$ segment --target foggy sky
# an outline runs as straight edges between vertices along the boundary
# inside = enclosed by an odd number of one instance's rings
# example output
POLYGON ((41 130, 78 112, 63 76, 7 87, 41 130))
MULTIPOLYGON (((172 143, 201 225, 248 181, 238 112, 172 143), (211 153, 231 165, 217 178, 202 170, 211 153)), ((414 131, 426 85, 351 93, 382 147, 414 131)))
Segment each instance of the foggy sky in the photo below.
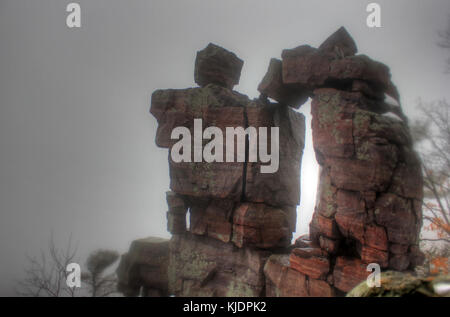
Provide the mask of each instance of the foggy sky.
MULTIPOLYGON (((80 261, 84 261, 85 255, 96 248, 111 248, 124 253, 132 240, 149 236, 167 237, 165 192, 169 187, 167 150, 155 146, 156 120, 149 114, 150 94, 158 88, 183 88, 195 86, 193 72, 196 51, 213 42, 236 53, 244 62, 240 83, 234 89, 253 98, 259 95, 256 89, 266 70, 271 57, 280 57, 281 50, 303 44, 318 45, 343 24, 354 38, 361 52, 391 67, 392 78, 399 89, 404 112, 414 118, 417 97, 428 102, 450 96, 448 88, 449 76, 444 71, 449 52, 437 47, 438 31, 446 28, 450 7, 449 0, 422 1, 418 0, 376 1, 382 6, 382 28, 369 29, 366 25, 366 5, 372 1, 233 0, 211 1, 188 0, 171 1, 115 0, 77 1, 81 6, 81 29, 66 28, 66 5, 73 1, 50 0, 0 0, 0 295, 11 295, 14 279, 20 277, 26 264, 25 254, 33 255, 45 248, 52 230, 57 244, 64 245, 70 233, 79 246, 80 261)), ((298 211, 298 224, 296 236, 306 232, 313 209, 318 176, 308 128, 306 148, 302 169, 302 201, 298 211)), ((309 106, 305 104, 301 109, 310 123, 309 106)))

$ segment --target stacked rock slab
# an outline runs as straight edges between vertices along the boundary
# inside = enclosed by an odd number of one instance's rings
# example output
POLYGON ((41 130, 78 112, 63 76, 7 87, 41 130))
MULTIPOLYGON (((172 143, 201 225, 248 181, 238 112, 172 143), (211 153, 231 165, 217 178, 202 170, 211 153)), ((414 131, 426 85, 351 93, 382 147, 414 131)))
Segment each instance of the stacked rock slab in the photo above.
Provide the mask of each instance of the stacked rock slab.
MULTIPOLYGON (((356 44, 344 28, 340 28, 318 48, 305 45, 282 51, 282 60, 272 59, 267 72, 258 88, 262 96, 253 100, 231 89, 238 83, 243 62, 234 54, 212 43, 198 52, 195 67, 196 88, 158 90, 153 93, 150 111, 158 121, 155 144, 169 150, 170 190, 167 194, 167 228, 173 235, 170 243, 168 275, 169 293, 179 296, 342 296, 368 276, 367 265, 375 262, 384 270, 410 271, 423 258, 416 242, 421 227, 422 179, 420 163, 413 149, 406 118, 401 110, 398 91, 391 81, 388 67, 363 55, 357 55, 356 44), (235 149, 245 148, 245 158, 239 157, 235 151, 233 160, 207 162, 193 154, 188 161, 177 162, 170 154, 179 140, 170 138, 175 128, 184 127, 194 136, 195 119, 202 119, 202 131, 209 126, 217 127, 225 137, 227 128, 279 127, 279 169, 274 173, 260 173, 265 163, 249 161, 249 139, 235 139, 235 149), (314 151, 320 167, 320 177, 315 210, 310 226, 310 234, 297 239, 294 245, 290 244, 296 221, 296 208, 300 201, 300 168, 304 144, 305 118, 291 108, 299 108, 308 98, 312 98, 311 108, 314 151), (395 102, 388 104, 386 96, 395 102)), ((193 137, 191 149, 208 146, 209 138, 199 142, 193 137)))
POLYGON ((355 55, 357 50, 353 40, 342 27, 324 42, 318 49, 305 45, 282 52, 281 71, 281 83, 262 85, 267 89, 261 92, 276 99, 278 86, 297 87, 298 95, 310 95, 313 99, 311 105, 313 141, 316 158, 320 166, 320 176, 315 209, 311 223, 309 236, 299 238, 289 257, 272 256, 266 264, 268 294, 287 296, 290 280, 294 278, 305 285, 304 293, 310 296, 328 296, 343 294, 367 278, 371 271, 366 269, 369 263, 378 263, 382 270, 388 269, 403 271, 413 268, 423 260, 417 241, 422 222, 421 208, 423 183, 419 159, 413 149, 406 119, 401 110, 397 90, 390 80, 390 72, 386 66, 363 55, 355 55), (281 266, 285 272, 291 272, 289 277, 276 273, 281 266), (385 102, 386 94, 396 101, 392 104, 385 102))
MULTIPOLYGON (((304 144, 305 125, 303 116, 284 104, 270 102, 266 99, 251 99, 231 89, 238 83, 243 62, 234 54, 214 44, 210 44, 203 50, 198 52, 195 65, 195 81, 201 86, 196 88, 157 90, 152 95, 150 111, 158 121, 156 145, 169 149, 170 190, 166 197, 169 209, 167 213, 167 227, 173 236, 170 242, 169 281, 169 293, 178 296, 265 296, 265 278, 263 270, 267 259, 275 250, 285 250, 290 244, 296 221, 296 208, 300 201, 300 167, 304 144), (249 139, 235 138, 235 152, 232 160, 206 162, 191 155, 190 160, 174 161, 171 153, 178 140, 171 138, 172 131, 178 127, 188 128, 192 136, 191 149, 208 146, 209 138, 199 143, 195 140, 195 119, 201 119, 202 131, 209 127, 217 127, 226 137, 226 128, 267 128, 268 152, 272 143, 271 127, 277 127, 279 132, 279 168, 273 173, 261 173, 261 168, 268 163, 249 160, 249 139), (237 156, 239 147, 244 149, 245 158, 237 156), (189 227, 186 219, 188 213, 189 227)), ((226 143, 224 139, 223 152, 225 159, 226 143)))

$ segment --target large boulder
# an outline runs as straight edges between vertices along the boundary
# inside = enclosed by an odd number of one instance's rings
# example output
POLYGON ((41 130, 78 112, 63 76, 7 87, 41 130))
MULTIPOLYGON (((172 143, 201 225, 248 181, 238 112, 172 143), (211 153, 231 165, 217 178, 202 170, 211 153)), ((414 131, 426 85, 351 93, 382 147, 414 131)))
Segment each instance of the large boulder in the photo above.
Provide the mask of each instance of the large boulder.
POLYGON ((198 236, 187 233, 183 235, 174 235, 170 243, 169 288, 170 293, 179 296, 205 296, 258 297, 264 294, 265 279, 262 268, 271 252, 247 248, 238 248, 232 244, 207 237, 198 236))
POLYGON ((133 241, 128 252, 122 256, 116 272, 118 277, 118 290, 126 296, 137 296, 141 294, 145 296, 168 296, 168 280, 169 250, 169 240, 155 237, 147 238, 133 241))
POLYGON ((234 212, 233 225, 233 242, 239 247, 248 246, 267 249, 270 248, 285 247, 289 246, 292 236, 292 232, 290 228, 288 215, 281 209, 268 206, 264 204, 245 203, 240 205, 234 212))
POLYGON ((232 217, 235 206, 234 201, 223 199, 216 199, 204 201, 196 199, 191 202, 190 213, 190 232, 197 235, 203 235, 220 240, 226 243, 231 241, 233 229, 233 224, 232 217))
POLYGON ((337 56, 306 45, 302 45, 293 49, 282 51, 282 80, 284 84, 296 84, 303 89, 311 90, 322 87, 345 87, 351 89, 353 79, 367 82, 372 86, 375 91, 386 91, 392 86, 390 78, 391 77, 388 66, 371 59, 367 55, 345 56, 337 56))
POLYGON ((319 51, 324 52, 335 54, 339 57, 351 56, 357 54, 357 48, 356 44, 351 36, 345 28, 346 27, 341 27, 326 39, 319 47, 319 51))
POLYGON ((331 286, 327 282, 309 277, 292 268, 290 262, 289 255, 277 254, 273 254, 267 261, 264 268, 264 272, 266 277, 266 296, 271 297, 330 297, 336 295, 335 289, 331 286))
MULTIPOLYGON (((225 138, 227 127, 245 127, 244 106, 250 102, 247 97, 219 86, 211 84, 203 88, 196 88, 181 90, 158 90, 153 93, 150 112, 158 119, 158 128, 156 136, 156 142, 158 146, 169 148, 170 186, 171 190, 176 193, 193 197, 212 198, 239 200, 242 194, 244 162, 238 162, 236 150, 233 162, 216 162, 206 163, 202 158, 197 163, 193 154, 196 148, 194 128, 195 126, 194 119, 202 119, 201 134, 205 128, 213 126, 219 128, 225 138), (191 141, 191 153, 190 161, 175 162, 171 154, 174 145, 178 140, 171 139, 172 130, 177 127, 185 127, 190 131, 191 141)), ((225 154, 226 142, 223 142, 223 153, 225 154)))
POLYGON ((263 95, 269 97, 273 99, 281 104, 290 106, 294 108, 298 108, 305 103, 309 96, 308 91, 303 91, 299 89, 297 85, 292 85, 284 84, 282 80, 282 61, 277 59, 273 58, 270 61, 268 69, 266 73, 258 87, 258 91, 263 95))
POLYGON ((243 66, 243 61, 240 59, 233 53, 223 48, 212 43, 209 43, 205 49, 197 52, 195 63, 195 82, 203 87, 209 84, 216 84, 231 89, 239 83, 239 79, 241 74, 241 70, 243 66))
POLYGON ((170 243, 169 290, 165 293, 180 296, 337 296, 349 291, 369 275, 368 264, 377 263, 382 269, 404 271, 412 269, 424 259, 417 244, 422 221, 423 180, 420 161, 414 151, 407 120, 401 109, 399 92, 391 81, 389 67, 364 55, 357 55, 357 45, 343 26, 325 40, 318 48, 304 45, 282 52, 282 60, 271 59, 268 70, 258 87, 261 97, 253 100, 231 89, 238 83, 243 62, 233 53, 211 43, 196 55, 195 76, 199 88, 158 90, 153 93, 150 111, 158 121, 156 145, 169 149, 170 191, 167 195, 167 226, 173 236, 170 243), (294 110, 306 101, 311 96, 312 134, 315 153, 320 167, 319 189, 308 236, 299 237, 293 246, 289 245, 296 222, 296 209, 300 202, 300 169, 305 139, 305 117, 294 110), (182 147, 172 134, 175 128, 191 137, 182 147), (224 158, 229 146, 235 149, 233 157, 224 158), (221 135, 224 141, 222 147, 212 146, 221 135), (208 127, 216 127, 208 130, 203 140, 203 132, 208 127), (185 219, 189 213, 189 228, 185 219))

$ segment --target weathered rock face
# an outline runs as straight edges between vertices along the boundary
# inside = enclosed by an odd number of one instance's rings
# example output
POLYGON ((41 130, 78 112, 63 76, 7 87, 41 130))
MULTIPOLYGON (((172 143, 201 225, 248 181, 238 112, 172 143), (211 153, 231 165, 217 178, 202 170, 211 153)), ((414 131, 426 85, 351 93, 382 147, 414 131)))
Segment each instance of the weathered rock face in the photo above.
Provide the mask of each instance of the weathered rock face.
POLYGON ((292 232, 290 228, 288 215, 283 210, 271 207, 265 204, 245 203, 237 208, 234 213, 233 224, 233 241, 238 247, 249 246, 266 249, 278 247, 285 247, 289 246, 292 236, 292 232))
POLYGON ((293 270, 290 266, 289 255, 285 254, 286 255, 272 255, 267 261, 264 268, 264 272, 266 279, 266 296, 271 297, 304 297, 309 295, 306 285, 306 276, 297 271, 293 270))
POLYGON ((336 295, 334 289, 326 281, 315 279, 308 275, 302 273, 297 270, 292 268, 292 254, 290 260, 289 255, 281 255, 275 254, 270 257, 265 264, 264 271, 266 278, 266 296, 271 297, 331 297, 336 295))
POLYGON ((179 296, 240 296, 247 297, 262 296, 265 284, 263 272, 265 262, 271 252, 247 248, 238 248, 230 243, 225 243, 216 239, 198 236, 189 232, 184 235, 174 235, 170 243, 169 286, 170 293, 179 296))
POLYGON ((357 53, 357 49, 356 44, 353 39, 344 27, 341 27, 321 44, 318 49, 320 50, 318 51, 334 54, 338 57, 352 56, 357 53))
POLYGON ((282 63, 279 59, 271 58, 269 66, 267 72, 258 87, 258 91, 263 95, 271 98, 284 105, 288 105, 295 108, 299 108, 302 104, 306 102, 308 96, 307 92, 299 91, 295 85, 288 85, 283 83, 282 76, 282 63))
POLYGON ((333 272, 333 286, 342 291, 347 292, 362 281, 367 279, 370 273, 367 270, 367 264, 363 263, 360 259, 353 257, 345 257, 341 256, 337 257, 335 266, 333 272))
POLYGON ((126 296, 136 296, 140 294, 147 296, 168 296, 168 276, 167 272, 169 261, 169 240, 152 237, 133 241, 128 252, 122 256, 116 272, 118 277, 118 290, 126 296))
POLYGON ((237 57, 234 53, 230 52, 219 46, 210 43, 206 48, 198 52, 195 64, 195 82, 202 87, 212 83, 231 89, 238 84, 243 65, 243 61, 237 57))
POLYGON ((316 88, 339 86, 348 89, 347 85, 351 87, 351 80, 356 79, 366 82, 373 87, 375 91, 380 90, 386 90, 390 84, 390 75, 388 67, 381 63, 373 61, 368 57, 364 55, 349 56, 343 57, 318 50, 307 45, 304 45, 290 50, 284 50, 282 53, 282 79, 285 84, 296 84, 300 87, 309 90, 316 88))
POLYGON ((306 45, 282 51, 282 60, 272 59, 266 74, 258 86, 261 96, 255 101, 230 89, 238 83, 243 62, 231 52, 212 44, 197 54, 194 76, 199 88, 158 90, 153 93, 150 111, 158 121, 155 144, 169 149, 170 185, 171 191, 167 193, 167 228, 173 235, 170 243, 168 276, 170 293, 179 296, 330 296, 343 295, 368 276, 367 265, 375 262, 383 269, 408 270, 420 263, 421 254, 416 243, 421 226, 422 179, 420 163, 413 149, 406 118, 399 107, 384 102, 385 95, 389 95, 399 102, 400 98, 387 66, 357 53, 356 44, 344 28, 340 28, 317 48, 306 45), (308 97, 312 98, 311 112, 314 150, 321 169, 316 204, 309 235, 300 237, 293 246, 289 245, 295 228, 297 207, 300 203, 300 168, 304 145, 305 117, 291 109, 300 107, 308 97), (231 160, 216 160, 228 150, 225 142, 214 149, 214 159, 206 161, 201 154, 217 140, 218 134, 203 137, 203 131, 212 126, 219 135, 227 136, 227 128, 238 128, 247 133, 242 138, 232 135, 234 152, 231 160), (192 136, 181 154, 177 127, 192 136), (174 159, 174 152, 184 159, 174 159), (189 226, 185 223, 188 212, 189 226))
MULTIPOLYGON (((262 127, 278 127, 279 131, 279 167, 277 171, 273 173, 261 173, 261 166, 266 165, 268 163, 254 162, 248 162, 246 168, 246 178, 245 197, 247 201, 265 203, 272 206, 289 206, 293 207, 299 205, 300 201, 300 169, 304 146, 305 128, 305 119, 303 115, 296 112, 288 107, 277 104, 266 104, 262 105, 252 104, 246 108, 246 114, 249 126, 254 127, 258 129, 262 127)), ((269 134, 267 142, 270 145, 272 141, 269 134)))
POLYGON ((180 234, 186 232, 186 215, 188 207, 184 200, 182 196, 170 191, 166 192, 166 199, 169 209, 167 213, 167 229, 170 233, 175 234, 180 234))
MULTIPOLYGON (((239 82, 242 61, 229 51, 211 44, 197 54, 195 69, 195 79, 200 88, 158 90, 153 93, 150 111, 158 121, 156 144, 169 149, 170 192, 166 193, 169 209, 167 213, 168 229, 174 236, 171 242, 169 276, 171 293, 179 296, 208 295, 260 296, 264 290, 265 278, 262 270, 266 259, 274 249, 280 250, 289 246, 296 223, 296 207, 300 201, 300 167, 304 144, 305 127, 304 116, 294 111, 283 103, 272 103, 263 98, 252 100, 230 89, 239 82), (225 158, 228 140, 223 142, 223 162, 215 160, 211 162, 196 158, 195 149, 199 147, 205 148, 210 140, 206 139, 196 143, 196 120, 201 119, 201 131, 209 127, 217 127, 224 138, 227 134, 227 128, 241 128, 248 132, 244 140, 235 136, 234 155, 231 161, 225 158), (172 151, 176 150, 178 139, 172 139, 172 133, 176 127, 186 128, 193 137, 189 143, 192 150, 187 161, 173 161, 172 151), (261 172, 272 163, 264 159, 252 160, 252 154, 264 158, 263 154, 276 156, 276 165, 270 173, 261 172), (249 129, 255 129, 258 137, 253 144, 249 129), (244 148, 244 157, 239 157, 238 150, 244 148), (261 129, 267 129, 265 136, 261 135, 261 129), (273 135, 272 128, 276 128, 278 133, 273 135), (187 266, 185 262, 193 262, 193 266, 187 266), (189 226, 185 223, 188 212, 189 226)), ((281 64, 278 60, 276 79, 281 81, 281 64)), ((303 96, 298 105, 306 100, 303 96)))
POLYGON ((247 97, 216 85, 210 84, 203 88, 194 88, 183 90, 157 90, 152 95, 151 113, 157 118, 159 124, 156 137, 156 145, 169 148, 170 186, 173 191, 179 194, 197 197, 220 198, 226 198, 234 200, 239 200, 242 194, 244 162, 237 162, 236 153, 233 162, 212 162, 207 164, 195 161, 194 152, 195 147, 194 140, 194 119, 202 119, 201 131, 207 127, 214 126, 220 129, 225 136, 225 127, 245 127, 244 114, 244 107, 249 101, 247 97), (189 129, 192 141, 190 162, 174 162, 170 154, 173 146, 178 141, 170 138, 175 127, 184 127, 189 129))
POLYGON ((327 253, 320 248, 296 248, 291 252, 290 259, 290 267, 314 279, 326 279, 327 276, 330 270, 330 262, 327 253))
MULTIPOLYGON (((422 178, 419 161, 413 150, 406 123, 400 120, 385 116, 361 93, 344 91, 333 88, 315 89, 312 105, 312 116, 313 140, 317 158, 322 167, 318 202, 311 226, 312 239, 324 247, 323 238, 332 239, 341 246, 336 249, 332 247, 334 254, 353 254, 362 262, 357 267, 377 262, 381 268, 406 270, 417 256, 408 251, 417 244, 417 239, 422 223, 421 209, 413 207, 422 199, 422 178), (400 245, 405 247, 394 247, 395 253, 389 251, 390 246, 400 245), (405 170, 409 170, 408 176, 405 170)), ((345 274, 345 269, 335 265, 334 286, 343 291, 348 291, 362 278, 367 275, 362 269, 358 279, 350 279, 345 274)))
POLYGON ((232 215, 235 208, 235 202, 228 200, 214 200, 201 202, 197 200, 190 208, 190 232, 197 235, 205 235, 225 242, 230 242, 232 237, 233 227, 232 215))
MULTIPOLYGON (((327 40, 317 51, 309 47, 301 47, 283 53, 283 81, 292 84, 297 83, 305 90, 313 86, 312 117, 313 142, 317 160, 321 166, 317 203, 310 227, 310 237, 313 243, 329 254, 334 266, 331 280, 336 289, 346 292, 368 276, 366 268, 369 263, 378 263, 382 269, 408 270, 420 262, 421 255, 412 251, 417 249, 417 238, 422 224, 421 203, 423 184, 419 160, 413 149, 408 127, 400 108, 393 111, 383 102, 384 94, 399 95, 390 80, 389 68, 364 56, 353 56, 357 50, 341 30, 327 40), (334 50, 336 54, 340 52, 341 56, 330 57, 331 47, 339 47, 332 38, 341 40, 346 52, 339 48, 334 50), (386 116, 386 112, 394 112, 398 117, 386 116)), ((308 269, 310 259, 301 261, 297 268, 304 271, 308 269)), ((317 277, 319 273, 313 271, 308 274, 317 277)), ((309 265, 317 269, 320 265, 309 265)), ((294 251, 290 256, 296 258, 294 251)))

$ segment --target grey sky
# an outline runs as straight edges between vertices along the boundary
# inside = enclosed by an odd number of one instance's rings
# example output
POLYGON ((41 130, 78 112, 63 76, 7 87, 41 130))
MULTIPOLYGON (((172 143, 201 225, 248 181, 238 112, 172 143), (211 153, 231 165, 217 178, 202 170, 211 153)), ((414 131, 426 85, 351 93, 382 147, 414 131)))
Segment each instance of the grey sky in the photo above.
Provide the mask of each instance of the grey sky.
MULTIPOLYGON (((133 239, 153 235, 167 237, 165 215, 165 192, 169 187, 167 150, 157 148, 154 143, 157 122, 148 112, 151 92, 159 88, 184 88, 194 86, 193 70, 196 51, 213 42, 234 52, 245 61, 240 83, 235 89, 252 97, 258 97, 256 87, 265 72, 271 57, 279 57, 283 48, 292 48, 301 44, 317 45, 343 24, 353 36, 360 52, 387 64, 401 93, 404 112, 413 117, 417 97, 430 101, 449 96, 448 77, 443 71, 449 53, 437 47, 437 31, 446 28, 450 7, 449 0, 376 1, 382 6, 382 28, 370 29, 365 25, 367 1, 332 0, 328 1, 245 0, 209 1, 186 0, 172 1, 113 0, 77 1, 81 6, 82 28, 67 29, 65 6, 72 1, 50 0, 0 0, 0 295, 10 294, 14 278, 20 277, 26 263, 25 254, 35 254, 45 247, 52 229, 58 244, 66 242, 70 232, 79 245, 80 258, 97 247, 116 249, 123 253, 133 239)), ((297 234, 306 232, 314 203, 317 168, 309 140, 303 163, 302 196, 297 234)), ((309 108, 306 104, 301 110, 310 119, 309 108)))

